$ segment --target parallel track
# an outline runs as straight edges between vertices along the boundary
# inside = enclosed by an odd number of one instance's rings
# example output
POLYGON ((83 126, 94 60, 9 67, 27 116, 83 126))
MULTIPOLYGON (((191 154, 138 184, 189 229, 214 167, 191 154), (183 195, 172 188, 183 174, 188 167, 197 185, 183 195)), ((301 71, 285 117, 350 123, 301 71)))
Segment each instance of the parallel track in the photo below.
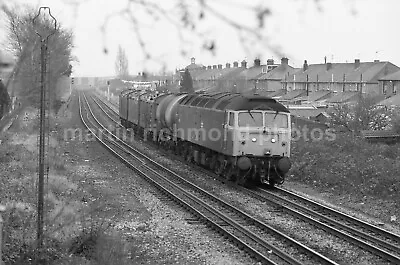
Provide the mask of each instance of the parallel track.
POLYGON ((400 236, 383 229, 375 226, 344 213, 338 211, 334 209, 282 188, 276 188, 275 192, 265 189, 257 189, 257 192, 264 198, 270 201, 276 202, 298 216, 307 220, 314 220, 313 223, 325 230, 329 230, 333 234, 357 245, 366 250, 387 260, 396 264, 400 264, 400 236), (294 213, 298 211, 303 214, 294 213))
MULTIPOLYGON (((174 200, 197 216, 199 220, 206 223, 252 255, 266 264, 282 264, 303 264, 299 261, 299 257, 308 264, 338 264, 297 241, 285 235, 259 220, 253 217, 188 181, 174 172, 156 162, 124 142, 118 139, 108 131, 108 135, 113 137, 106 137, 106 141, 99 139, 111 152, 137 173, 148 180, 174 200), (297 255, 296 259, 281 249, 289 250, 297 255)), ((93 125, 98 123, 95 127, 102 130, 106 130, 95 117, 86 98, 85 99, 88 111, 87 116, 90 112, 96 122, 89 122, 93 125)), ((86 122, 81 113, 82 120, 88 128, 88 122, 86 122)))

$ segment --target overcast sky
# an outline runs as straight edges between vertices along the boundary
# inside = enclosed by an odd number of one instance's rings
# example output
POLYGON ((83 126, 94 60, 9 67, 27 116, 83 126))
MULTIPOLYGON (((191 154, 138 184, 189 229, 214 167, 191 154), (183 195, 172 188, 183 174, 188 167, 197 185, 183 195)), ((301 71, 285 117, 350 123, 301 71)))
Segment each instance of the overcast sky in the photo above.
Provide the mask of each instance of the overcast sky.
MULTIPOLYGON (((205 18, 199 22, 196 11, 197 31, 203 33, 203 38, 187 32, 182 32, 182 40, 174 25, 165 20, 154 21, 149 15, 139 10, 132 10, 132 14, 141 22, 140 31, 149 53, 153 56, 152 60, 145 60, 132 23, 127 16, 117 13, 127 6, 128 0, 88 0, 84 1, 52 0, 17 0, 16 3, 28 3, 35 7, 42 6, 49 6, 57 20, 65 27, 73 30, 75 36, 73 53, 79 61, 74 64, 74 76, 109 76, 115 74, 115 61, 118 44, 124 48, 128 57, 130 74, 136 74, 140 71, 160 71, 165 65, 167 70, 183 67, 190 63, 190 57, 196 57, 196 63, 207 65, 230 63, 246 59, 250 67, 255 57, 259 57, 264 64, 269 57, 279 62, 281 55, 288 56, 291 66, 300 67, 306 59, 309 64, 323 63, 325 55, 330 62, 353 62, 356 57, 364 61, 372 61, 376 59, 388 61, 400 66, 400 41, 398 26, 398 12, 400 8, 400 0, 319 0, 282 0, 278 1, 256 0, 209 0, 210 5, 229 19, 250 27, 257 25, 253 8, 269 7, 272 13, 265 21, 265 28, 259 32, 268 37, 268 43, 253 43, 247 42, 243 46, 237 31, 211 14, 206 13, 205 18), (215 53, 204 50, 202 43, 216 39, 215 53), (105 34, 100 30, 106 21, 105 34), (80 5, 72 5, 76 1, 80 5), (104 54, 104 47, 108 52, 104 54), (182 56, 182 49, 186 52, 182 56)), ((175 6, 176 0, 157 0, 158 5, 171 11, 171 16, 178 17, 175 6)), ((0 40, 4 42, 4 22, 0 27, 0 40)), ((0 3, 12 4, 5 0, 0 0, 0 3)), ((248 40, 250 36, 245 34, 244 39, 248 40)), ((193 0, 188 2, 197 3, 193 0)))

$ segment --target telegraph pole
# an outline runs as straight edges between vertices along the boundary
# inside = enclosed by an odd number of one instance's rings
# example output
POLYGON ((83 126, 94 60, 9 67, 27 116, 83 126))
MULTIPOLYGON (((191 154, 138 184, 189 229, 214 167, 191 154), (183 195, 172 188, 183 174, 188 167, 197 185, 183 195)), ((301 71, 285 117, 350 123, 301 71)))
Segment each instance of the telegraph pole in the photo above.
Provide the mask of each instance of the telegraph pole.
POLYGON ((49 7, 40 7, 37 15, 33 19, 34 26, 42 10, 48 10, 49 15, 54 21, 54 31, 50 33, 40 33, 36 30, 36 34, 40 37, 41 49, 41 54, 40 58, 41 62, 41 77, 40 82, 41 82, 40 105, 40 119, 39 146, 39 158, 38 181, 38 190, 37 223, 37 246, 38 254, 40 255, 43 245, 43 229, 44 225, 43 221, 44 209, 44 185, 45 163, 45 114, 46 108, 45 104, 46 94, 46 75, 47 53, 47 46, 49 37, 55 33, 57 28, 57 21, 52 15, 49 7))

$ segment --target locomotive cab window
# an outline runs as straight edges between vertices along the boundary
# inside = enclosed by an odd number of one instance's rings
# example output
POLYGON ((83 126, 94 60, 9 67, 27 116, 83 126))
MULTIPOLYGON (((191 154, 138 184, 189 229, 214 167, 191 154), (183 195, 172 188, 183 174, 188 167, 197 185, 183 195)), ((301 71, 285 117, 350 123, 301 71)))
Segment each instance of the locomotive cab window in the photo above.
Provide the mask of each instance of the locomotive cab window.
POLYGON ((238 116, 238 122, 240 127, 262 127, 263 125, 263 117, 261 112, 248 111, 246 112, 240 112, 238 116))
POLYGON ((288 128, 288 117, 286 114, 278 113, 274 113, 268 112, 266 113, 265 114, 265 127, 274 128, 288 128))
POLYGON ((229 121, 228 125, 231 126, 235 126, 235 121, 234 114, 235 113, 231 112, 229 114, 229 121))

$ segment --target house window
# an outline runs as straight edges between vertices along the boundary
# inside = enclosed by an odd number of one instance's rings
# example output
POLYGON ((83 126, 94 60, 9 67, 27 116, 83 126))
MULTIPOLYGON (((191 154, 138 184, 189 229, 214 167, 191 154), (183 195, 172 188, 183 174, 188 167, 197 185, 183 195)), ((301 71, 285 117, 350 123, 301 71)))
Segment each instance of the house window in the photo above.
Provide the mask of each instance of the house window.
POLYGON ((397 94, 397 85, 396 82, 393 86, 393 94, 397 94))

